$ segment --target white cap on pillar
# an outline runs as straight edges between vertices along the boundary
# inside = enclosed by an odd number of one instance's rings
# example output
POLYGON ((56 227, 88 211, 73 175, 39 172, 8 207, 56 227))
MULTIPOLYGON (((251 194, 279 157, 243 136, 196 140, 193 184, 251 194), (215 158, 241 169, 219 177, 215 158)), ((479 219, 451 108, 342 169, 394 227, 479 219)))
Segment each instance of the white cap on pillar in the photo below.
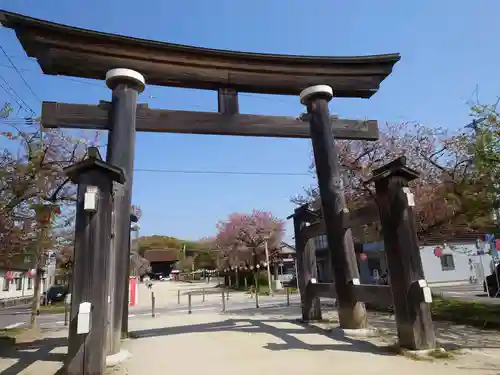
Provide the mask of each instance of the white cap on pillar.
POLYGON ((306 105, 310 98, 316 95, 320 94, 325 97, 329 100, 332 99, 333 95, 333 90, 330 86, 326 85, 314 85, 316 86, 311 86, 303 90, 300 94, 300 100, 301 104, 306 105))
POLYGON ((129 69, 119 68, 109 70, 106 74, 106 83, 109 89, 113 89, 115 80, 126 80, 134 82, 139 88, 139 92, 143 91, 145 87, 145 80, 144 76, 136 71, 129 69))

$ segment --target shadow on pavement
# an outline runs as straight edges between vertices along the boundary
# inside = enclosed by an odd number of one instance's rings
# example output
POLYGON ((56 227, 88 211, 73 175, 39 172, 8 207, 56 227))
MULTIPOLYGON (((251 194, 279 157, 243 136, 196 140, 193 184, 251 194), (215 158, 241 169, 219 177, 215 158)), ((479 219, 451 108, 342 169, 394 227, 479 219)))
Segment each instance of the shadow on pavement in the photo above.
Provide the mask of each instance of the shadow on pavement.
MULTIPOLYGON (((14 346, 7 348, 0 348, 0 361, 4 359, 13 359, 18 361, 2 371, 1 372, 2 375, 16 375, 20 373, 25 369, 37 361, 52 362, 60 362, 61 367, 66 357, 65 351, 64 353, 52 353, 54 349, 67 346, 67 338, 63 337, 61 338, 46 338, 27 343, 19 343, 14 346)), ((58 370, 55 374, 58 374, 62 371, 58 370)))
MULTIPOLYGON (((458 325, 448 322, 439 321, 434 323, 437 339, 447 348, 457 348, 480 349, 487 348, 500 349, 500 335, 498 331, 494 330, 481 330, 474 327, 463 325, 458 325)), ((294 317, 300 316, 300 305, 297 303, 292 303, 290 307, 276 306, 257 309, 256 308, 230 309, 224 314, 228 315, 232 314, 256 316, 278 316, 290 319, 294 317)), ((397 335, 396 322, 393 315, 373 312, 368 312, 368 321, 371 326, 383 332, 389 338, 396 341, 397 335)), ((328 303, 321 306, 325 315, 335 311, 328 303)), ((328 319, 333 326, 339 325, 338 318, 336 313, 328 319)))
POLYGON ((380 347, 368 342, 354 339, 344 336, 341 330, 326 331, 300 322, 296 319, 268 319, 264 320, 250 319, 229 319, 219 322, 172 327, 136 331, 130 334, 135 339, 142 339, 150 337, 179 335, 183 334, 194 333, 226 332, 261 333, 272 335, 283 341, 283 343, 268 343, 263 348, 273 351, 278 351, 296 349, 315 351, 323 351, 327 350, 356 352, 383 355, 396 355, 386 348, 380 347), (312 334, 326 337, 333 342, 330 344, 307 344, 295 336, 312 335, 312 334), (279 328, 272 324, 284 324, 296 326, 292 328, 279 328))

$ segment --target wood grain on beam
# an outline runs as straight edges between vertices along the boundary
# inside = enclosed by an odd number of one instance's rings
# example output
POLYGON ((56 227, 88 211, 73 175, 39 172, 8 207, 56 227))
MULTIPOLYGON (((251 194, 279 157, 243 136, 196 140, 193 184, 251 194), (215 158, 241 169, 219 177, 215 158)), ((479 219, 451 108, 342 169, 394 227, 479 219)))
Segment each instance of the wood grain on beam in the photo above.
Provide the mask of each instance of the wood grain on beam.
MULTIPOLYGON (((364 225, 370 224, 379 220, 379 213, 377 205, 374 203, 370 203, 370 204, 355 210, 347 214, 349 220, 345 220, 346 228, 352 228, 364 225)), ((304 237, 306 241, 317 236, 325 234, 326 229, 325 228, 323 220, 322 219, 308 226, 304 226, 301 233, 304 237)))
MULTIPOLYGON (((240 114, 234 115, 227 115, 214 112, 198 112, 150 109, 144 105, 139 105, 137 111, 136 130, 140 131, 174 133, 252 136, 298 138, 309 138, 309 124, 300 120, 290 117, 251 115, 240 114)), ((108 129, 108 115, 109 103, 103 103, 99 105, 90 105, 43 102, 41 124, 47 128, 78 128, 104 130, 108 129)), ((337 139, 352 139, 377 140, 379 135, 377 121, 371 120, 366 121, 336 119, 332 121, 332 131, 337 139)))
POLYGON ((372 202, 364 206, 350 212, 348 216, 350 218, 346 222, 349 226, 351 228, 360 226, 370 224, 379 220, 379 215, 378 206, 372 202))
POLYGON ((355 97, 368 98, 377 91, 381 83, 392 71, 394 65, 400 58, 399 54, 369 56, 333 57, 302 56, 237 52, 195 47, 134 38, 82 29, 41 20, 14 13, 0 11, 0 21, 4 26, 14 30, 28 56, 36 58, 43 72, 47 74, 62 75, 96 79, 104 79, 107 70, 118 67, 133 69, 144 75, 148 84, 156 85, 218 90, 221 86, 231 88, 241 92, 249 92, 273 94, 298 95, 302 90, 312 85, 322 84, 331 85, 337 97, 355 97))
POLYGON ((391 287, 387 285, 375 285, 364 284, 360 285, 353 285, 354 290, 356 298, 360 301, 365 303, 369 303, 374 305, 378 305, 386 307, 392 305, 393 301, 392 292, 391 287))
POLYGON ((225 88, 218 89, 218 112, 222 114, 230 115, 234 115, 239 113, 238 95, 236 91, 237 90, 225 88))
POLYGON ((307 287, 308 287, 313 294, 315 296, 327 298, 336 298, 337 294, 336 295, 335 284, 333 283, 309 283, 307 287))
POLYGON ((323 220, 316 222, 311 224, 311 225, 303 227, 301 233, 303 237, 304 235, 304 239, 307 243, 308 240, 318 236, 321 235, 325 234, 326 229, 325 228, 324 221, 323 220))

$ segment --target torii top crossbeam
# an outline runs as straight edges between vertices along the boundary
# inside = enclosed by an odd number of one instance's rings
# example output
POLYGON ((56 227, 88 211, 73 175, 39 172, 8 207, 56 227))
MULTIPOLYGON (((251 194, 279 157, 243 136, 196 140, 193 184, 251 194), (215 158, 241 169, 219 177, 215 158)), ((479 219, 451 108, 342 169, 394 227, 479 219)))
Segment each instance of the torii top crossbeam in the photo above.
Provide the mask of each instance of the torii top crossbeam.
POLYGON ((97 79, 104 79, 107 71, 116 67, 134 69, 144 75, 148 84, 199 89, 214 89, 227 88, 242 92, 273 94, 298 95, 303 89, 313 85, 328 85, 333 88, 336 97, 349 97, 370 98, 378 89, 380 84, 392 71, 394 65, 400 58, 400 54, 392 54, 357 57, 319 57, 249 53, 218 50, 166 43, 92 31, 45 21, 10 12, 0 11, 0 21, 3 26, 15 30, 17 36, 28 56, 36 58, 43 72, 47 74, 97 79))

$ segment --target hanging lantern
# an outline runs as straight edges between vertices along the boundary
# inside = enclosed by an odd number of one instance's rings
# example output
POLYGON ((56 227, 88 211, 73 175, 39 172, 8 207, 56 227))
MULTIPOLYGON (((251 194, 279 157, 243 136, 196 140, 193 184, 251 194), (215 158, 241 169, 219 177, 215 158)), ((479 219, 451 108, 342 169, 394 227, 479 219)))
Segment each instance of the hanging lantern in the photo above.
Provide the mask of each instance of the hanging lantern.
POLYGON ((28 276, 29 278, 33 278, 36 274, 36 269, 30 269, 28 272, 28 276))
POLYGON ((443 250, 443 249, 439 246, 434 249, 434 254, 436 257, 440 257, 443 256, 444 251, 443 250))
POLYGON ((361 261, 365 261, 368 257, 366 253, 361 253, 360 252, 359 257, 361 261))

